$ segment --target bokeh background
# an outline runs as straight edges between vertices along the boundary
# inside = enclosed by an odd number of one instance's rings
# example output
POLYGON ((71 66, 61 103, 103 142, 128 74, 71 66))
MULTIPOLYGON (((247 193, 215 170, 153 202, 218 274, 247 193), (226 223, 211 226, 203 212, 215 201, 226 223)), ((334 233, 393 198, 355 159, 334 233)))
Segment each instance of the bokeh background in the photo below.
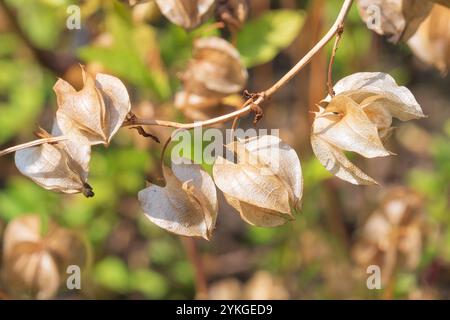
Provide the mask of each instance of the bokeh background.
MULTIPOLYGON (((428 118, 406 123, 396 123, 397 128, 386 147, 398 156, 369 160, 352 156, 352 160, 380 183, 381 187, 352 186, 330 175, 313 156, 309 142, 311 110, 326 94, 326 68, 331 49, 330 44, 293 80, 264 105, 265 116, 257 127, 280 129, 280 137, 296 149, 302 162, 304 181, 303 209, 294 222, 278 228, 260 228, 247 225, 225 203, 222 195, 216 231, 211 241, 196 240, 198 258, 203 263, 202 273, 207 281, 208 298, 251 299, 392 299, 450 299, 450 223, 449 195, 450 167, 450 78, 417 60, 405 44, 394 45, 368 30, 353 6, 336 58, 333 74, 335 80, 357 71, 380 71, 388 73, 412 91, 428 118), (368 290, 366 269, 372 263, 390 269, 390 276, 383 278, 382 290, 368 290), (387 222, 366 223, 375 215, 388 214, 393 210, 412 217, 402 226, 386 226, 387 222)), ((59 76, 81 88, 80 62, 93 72, 107 72, 122 79, 130 92, 133 112, 143 117, 188 122, 188 118, 173 106, 173 97, 180 85, 177 75, 189 60, 193 39, 208 34, 221 34, 220 30, 209 27, 213 21, 190 33, 168 22, 151 2, 135 6, 112 0, 71 1, 67 0, 0 0, 0 149, 34 139, 32 132, 39 126, 50 129, 57 102, 52 87, 59 76), (67 7, 71 4, 81 5, 82 30, 66 29, 67 7)), ((67 299, 191 299, 196 297, 196 269, 187 253, 192 249, 177 237, 160 229, 147 220, 139 206, 136 193, 145 187, 146 180, 162 184, 159 162, 161 146, 129 129, 122 129, 109 148, 94 148, 91 164, 90 183, 96 192, 95 198, 56 194, 42 189, 18 173, 12 155, 0 158, 0 245, 6 225, 21 215, 34 214, 48 218, 75 232, 85 241, 88 259, 82 270, 82 290, 67 290, 63 284, 54 298, 67 299)), ((285 9, 290 10, 278 19, 261 19, 256 30, 268 29, 288 47, 280 51, 264 47, 266 32, 254 32, 245 42, 258 57, 247 56, 250 78, 247 88, 253 93, 266 89, 289 69, 332 26, 342 1, 251 0, 250 20, 261 18, 271 10, 285 9)), ((8 279, 0 279, 0 298, 23 298, 8 287, 8 279)), ((164 139, 171 134, 168 129, 150 128, 151 132, 164 139)), ((239 124, 244 128, 253 126, 251 116, 239 124)))

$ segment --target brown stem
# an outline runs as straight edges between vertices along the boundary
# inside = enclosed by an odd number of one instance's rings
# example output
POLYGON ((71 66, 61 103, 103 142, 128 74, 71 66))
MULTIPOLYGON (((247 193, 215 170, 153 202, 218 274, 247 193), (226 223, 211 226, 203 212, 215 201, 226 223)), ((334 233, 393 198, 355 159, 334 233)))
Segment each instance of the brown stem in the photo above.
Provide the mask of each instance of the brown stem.
POLYGON ((328 67, 328 73, 327 82, 328 94, 332 97, 336 96, 333 88, 332 71, 335 58, 338 47, 338 45, 342 37, 342 36, 344 29, 344 22, 343 22, 339 25, 334 44, 331 56, 328 67))
POLYGON ((328 32, 324 35, 320 41, 314 45, 304 57, 298 61, 296 65, 290 70, 280 79, 268 89, 256 95, 257 99, 251 98, 245 102, 243 108, 233 112, 214 118, 208 120, 185 124, 170 121, 147 119, 140 119, 136 117, 125 122, 122 126, 147 125, 155 125, 175 128, 192 129, 198 127, 214 125, 214 124, 226 122, 237 117, 243 116, 249 113, 256 104, 258 106, 268 99, 272 97, 273 94, 283 87, 303 69, 311 60, 334 36, 342 32, 342 26, 354 0, 345 0, 335 22, 328 32))
POLYGON ((52 137, 44 138, 32 141, 22 144, 11 147, 0 151, 0 157, 5 155, 11 153, 15 152, 19 150, 32 147, 37 146, 48 143, 54 143, 66 140, 68 140, 69 139, 65 136, 59 136, 55 137, 52 137))
POLYGON ((74 57, 70 55, 64 54, 58 54, 48 50, 41 49, 35 46, 35 45, 24 31, 21 26, 18 20, 15 12, 6 4, 4 0, 0 0, 0 7, 3 11, 7 17, 12 27, 17 34, 32 53, 36 60, 43 66, 53 72, 57 75, 60 76, 64 75, 67 70, 73 65, 80 62, 74 57))
POLYGON ((186 237, 181 237, 186 253, 191 264, 194 269, 195 277, 196 294, 196 298, 201 300, 208 299, 208 287, 202 260, 200 254, 199 254, 197 245, 194 238, 186 237))
MULTIPOLYGON (((268 89, 249 98, 244 104, 242 108, 233 112, 214 118, 208 120, 185 124, 171 121, 148 119, 140 119, 135 116, 125 121, 122 126, 124 127, 144 125, 154 125, 182 129, 190 129, 222 123, 246 115, 272 96, 276 92, 283 87, 302 70, 321 49, 337 34, 339 39, 343 31, 343 24, 354 0, 345 0, 335 22, 328 32, 322 38, 303 58, 299 60, 295 66, 273 85, 268 89)), ((19 28, 17 30, 23 39, 36 54, 40 50, 36 49, 26 35, 19 28)), ((15 17, 12 11, 4 4, 4 0, 0 0, 0 6, 3 7, 10 19, 15 17)), ((20 27, 15 19, 12 19, 13 24, 20 27)))
POLYGON ((233 121, 230 132, 230 141, 234 141, 234 135, 236 134, 234 134, 239 122, 240 118, 239 116, 238 116, 234 118, 233 121))
POLYGON ((322 183, 326 194, 328 207, 328 213, 327 217, 329 221, 331 231, 335 234, 345 248, 348 249, 350 248, 350 241, 346 226, 345 225, 345 219, 341 202, 339 198, 338 188, 333 180, 329 180, 322 183))
POLYGON ((161 171, 164 172, 164 159, 165 153, 169 145, 172 140, 172 138, 176 136, 176 134, 180 131, 184 129, 178 129, 173 132, 172 133, 166 141, 163 146, 161 154, 160 163, 161 171))

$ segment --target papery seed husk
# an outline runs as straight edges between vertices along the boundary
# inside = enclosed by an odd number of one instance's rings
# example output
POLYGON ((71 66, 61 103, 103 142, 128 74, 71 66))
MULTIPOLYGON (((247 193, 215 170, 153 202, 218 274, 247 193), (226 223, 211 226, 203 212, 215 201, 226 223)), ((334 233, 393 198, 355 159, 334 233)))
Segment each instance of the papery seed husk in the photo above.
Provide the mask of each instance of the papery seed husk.
POLYGON ((221 98, 231 94, 236 93, 242 90, 246 84, 248 76, 247 70, 241 61, 239 53, 232 45, 225 40, 217 37, 208 37, 197 40, 194 44, 193 58, 183 76, 184 84, 184 90, 190 94, 194 94, 206 98, 221 98))
POLYGON ((117 78, 109 75, 98 73, 95 78, 83 70, 84 87, 80 91, 76 91, 70 84, 60 78, 55 85, 54 90, 57 96, 58 107, 57 118, 65 118, 70 119, 72 123, 66 126, 60 126, 61 133, 66 134, 66 130, 72 132, 74 128, 82 133, 89 141, 91 145, 100 144, 108 145, 112 137, 121 126, 130 110, 131 106, 128 94, 125 85, 117 78))
POLYGON ((67 153, 64 149, 57 145, 45 144, 38 147, 27 148, 16 152, 15 157, 15 163, 20 172, 31 179, 40 186, 48 190, 70 194, 83 192, 86 182, 83 177, 83 172, 80 172, 80 167, 67 153))
POLYGON ((391 155, 384 147, 379 137, 377 127, 367 116, 363 109, 350 98, 344 95, 338 95, 330 101, 323 113, 317 113, 313 125, 313 134, 317 136, 338 148, 343 150, 356 152, 368 158, 391 155))
POLYGON ((300 207, 300 201, 302 194, 302 179, 300 162, 294 150, 284 143, 277 137, 267 135, 233 142, 225 146, 237 156, 237 163, 219 156, 216 160, 213 169, 213 175, 217 186, 224 194, 227 200, 240 214, 243 220, 254 225, 266 227, 278 226, 294 219, 293 212, 300 207))
POLYGON ((156 0, 156 2, 161 11, 161 13, 173 23, 182 27, 189 30, 193 29, 199 26, 203 21, 207 19, 212 10, 215 0, 156 0))
POLYGON ((313 151, 319 161, 329 172, 343 180, 358 185, 368 185, 377 184, 377 182, 348 160, 343 152, 326 141, 313 134, 311 136, 311 143, 313 151))
POLYGON ((208 240, 211 238, 215 225, 218 207, 215 187, 211 177, 197 165, 189 163, 174 163, 172 167, 173 171, 165 166, 163 171, 167 186, 163 187, 152 185, 139 192, 139 200, 146 215, 151 221, 160 227, 176 234, 195 237, 202 237, 208 240))

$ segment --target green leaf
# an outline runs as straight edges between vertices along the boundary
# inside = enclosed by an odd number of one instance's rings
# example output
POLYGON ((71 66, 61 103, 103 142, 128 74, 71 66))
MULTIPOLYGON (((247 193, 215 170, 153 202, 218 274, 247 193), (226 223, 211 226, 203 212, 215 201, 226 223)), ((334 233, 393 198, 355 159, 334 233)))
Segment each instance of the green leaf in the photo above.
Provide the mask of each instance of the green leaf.
POLYGON ((127 267, 123 261, 116 257, 111 256, 103 259, 95 266, 94 275, 96 282, 106 288, 119 293, 124 293, 128 292, 129 288, 129 273, 127 267))
POLYGON ((7 221, 9 221, 20 215, 27 213, 37 213, 50 215, 58 210, 59 204, 57 195, 41 188, 31 181, 23 177, 18 176, 9 180, 7 188, 0 193, 0 219, 7 221))
POLYGON ((100 63, 109 71, 138 87, 144 91, 149 89, 156 99, 165 100, 172 94, 168 77, 163 68, 153 68, 149 62, 149 57, 158 57, 160 53, 155 29, 148 25, 142 24, 134 25, 131 18, 120 12, 113 11, 107 16, 105 24, 112 40, 107 46, 95 44, 86 46, 79 49, 77 53, 82 60, 100 63))
MULTIPOLYGON (((17 58, 14 62, 7 58, 3 59, 0 55, 0 129, 0 144, 2 144, 20 131, 33 125, 45 101, 45 94, 46 90, 45 79, 42 75, 42 71, 33 64, 17 58)), ((0 35, 0 42, 3 46, 3 37, 0 35)))
POLYGON ((160 274, 156 272, 149 270, 143 269, 142 269, 131 272, 131 289, 141 292, 145 296, 150 299, 160 299, 164 297, 168 292, 169 287, 167 282, 165 278, 160 274))
POLYGON ((66 11, 68 6, 72 1, 65 0, 61 0, 56 3, 52 3, 52 1, 34 0, 8 0, 6 4, 17 12, 18 21, 21 27, 34 44, 40 48, 47 49, 53 49, 56 45, 61 32, 65 30, 65 22, 68 16, 66 11))
POLYGON ((299 33, 303 24, 305 15, 303 11, 285 10, 274 10, 270 11, 258 18, 248 22, 238 34, 237 41, 237 46, 244 62, 247 67, 251 67, 271 61, 278 53, 290 45, 299 33))

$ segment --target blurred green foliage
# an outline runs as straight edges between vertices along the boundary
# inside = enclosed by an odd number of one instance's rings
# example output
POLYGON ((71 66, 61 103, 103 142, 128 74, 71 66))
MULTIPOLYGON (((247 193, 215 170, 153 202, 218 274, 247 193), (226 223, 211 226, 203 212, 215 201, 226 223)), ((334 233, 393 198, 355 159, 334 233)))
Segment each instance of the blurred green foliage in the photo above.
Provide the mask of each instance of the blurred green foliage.
POLYGON ((11 63, 11 59, 15 56, 15 52, 20 44, 17 38, 13 35, 9 33, 0 34, 0 109, 1 111, 0 124, 1 129, 0 134, 0 144, 5 142, 16 134, 25 127, 31 126, 42 109, 48 89, 49 83, 48 78, 44 77, 37 66, 26 59, 20 57, 16 58, 14 63, 11 63))
POLYGON ((143 90, 146 89, 151 91, 156 99, 165 100, 169 98, 171 93, 167 74, 161 69, 151 68, 152 66, 147 63, 150 55, 160 55, 156 48, 156 32, 155 28, 145 24, 134 25, 132 19, 130 11, 125 6, 118 3, 112 2, 115 5, 107 6, 104 28, 110 37, 111 45, 105 47, 93 45, 86 46, 79 49, 79 55, 84 61, 101 63, 106 69, 143 90))
POLYGON ((237 36, 237 47, 245 64, 248 68, 271 61, 278 53, 291 44, 298 34, 304 22, 305 13, 301 11, 287 10, 272 10, 253 20, 247 22, 237 36))

